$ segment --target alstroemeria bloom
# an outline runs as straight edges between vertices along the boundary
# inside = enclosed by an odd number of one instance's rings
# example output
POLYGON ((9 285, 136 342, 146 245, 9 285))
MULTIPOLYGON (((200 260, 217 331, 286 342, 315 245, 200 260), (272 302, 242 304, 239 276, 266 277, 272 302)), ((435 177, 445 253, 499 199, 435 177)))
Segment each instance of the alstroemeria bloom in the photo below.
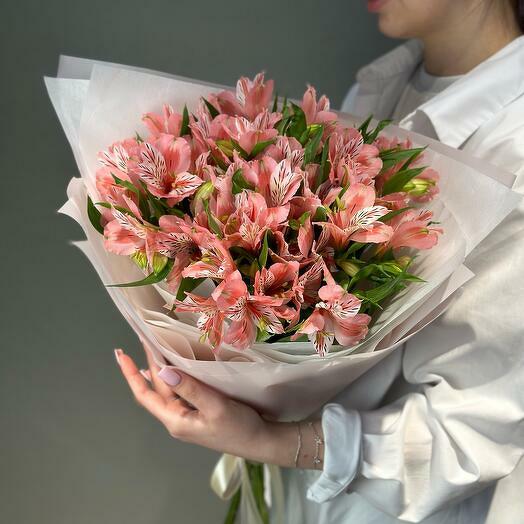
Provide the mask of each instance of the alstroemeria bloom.
POLYGON ((336 113, 329 111, 330 107, 329 99, 324 95, 321 96, 317 103, 317 96, 315 88, 310 85, 308 85, 307 89, 303 96, 301 107, 306 117, 306 122, 308 125, 313 123, 324 124, 336 121, 337 117, 336 113))
POLYGON ((174 260, 173 266, 166 280, 171 291, 176 292, 182 279, 182 271, 193 261, 197 259, 200 254, 199 246, 191 234, 191 225, 178 217, 170 215, 161 216, 159 220, 160 231, 156 232, 154 239, 154 247, 155 251, 174 260))
POLYGON ((193 233, 193 237, 200 249, 200 257, 188 266, 182 272, 182 276, 192 278, 201 278, 224 279, 236 269, 236 267, 227 248, 221 240, 217 238, 209 236, 208 230, 206 234, 193 233))
POLYGON ((225 226, 226 240, 229 246, 239 246, 253 253, 258 253, 262 239, 266 230, 271 230, 276 231, 285 225, 289 212, 289 205, 272 207, 268 207, 263 196, 252 191, 244 191, 236 196, 237 212, 230 216, 225 226))
POLYGON ((296 296, 296 287, 298 283, 299 263, 292 261, 291 262, 277 263, 273 264, 268 268, 263 268, 255 274, 254 281, 254 292, 255 296, 262 296, 264 295, 284 299, 282 306, 276 307, 275 311, 278 317, 285 319, 293 324, 297 322, 300 314, 299 308, 291 308, 285 304, 296 296))
POLYGON ((153 136, 158 136, 162 134, 167 134, 178 137, 180 134, 182 123, 182 115, 175 112, 171 106, 167 104, 163 106, 162 114, 152 113, 153 112, 147 113, 141 118, 153 136))
POLYGON ((235 271, 213 291, 212 298, 216 301, 217 307, 232 321, 224 336, 224 341, 239 349, 246 349, 255 342, 257 334, 257 328, 272 334, 280 334, 284 332, 283 326, 276 313, 279 307, 283 305, 284 299, 261 295, 250 295, 239 271, 235 271))
POLYGON ((302 334, 306 334, 315 347, 320 356, 324 356, 329 350, 335 339, 343 346, 353 346, 365 337, 368 331, 368 325, 371 319, 370 315, 358 313, 361 306, 361 300, 346 291, 334 281, 329 272, 325 271, 326 280, 329 283, 318 290, 318 296, 322 300, 315 305, 315 310, 305 321, 292 338, 296 338, 302 334))
POLYGON ((166 198, 169 205, 173 206, 185 198, 193 194, 203 182, 199 177, 188 172, 191 161, 191 150, 186 140, 182 138, 174 138, 169 135, 161 135, 154 144, 148 143, 143 144, 141 159, 137 167, 137 173, 146 184, 150 192, 157 197, 166 198))
POLYGON ((443 233, 443 228, 429 226, 432 216, 432 212, 425 210, 422 211, 410 209, 392 218, 390 223, 394 233, 388 241, 379 249, 382 252, 389 248, 397 249, 403 247, 421 249, 431 249, 438 241, 438 236, 443 233))
POLYGON ((350 240, 358 242, 373 243, 380 243, 388 241, 393 233, 392 227, 378 220, 390 211, 386 207, 374 205, 376 195, 373 187, 360 184, 350 186, 341 199, 341 209, 328 215, 329 222, 322 222, 316 223, 327 229, 331 236, 331 240, 337 250, 343 250, 350 240))
POLYGON ((251 120, 255 119, 258 114, 268 107, 272 97, 273 87, 273 80, 264 81, 264 73, 258 73, 253 80, 246 77, 241 77, 237 82, 235 94, 230 91, 223 91, 217 95, 217 101, 223 113, 233 116, 244 116, 251 120))
POLYGON ((257 115, 255 119, 251 121, 244 117, 230 117, 223 123, 224 129, 232 139, 234 139, 246 153, 250 154, 257 143, 272 140, 278 135, 278 131, 273 127, 280 118, 280 115, 276 113, 269 113, 266 109, 257 115))
POLYGON ((200 316, 197 322, 197 326, 202 332, 202 340, 208 339, 214 351, 218 349, 222 341, 222 337, 224 322, 226 317, 224 313, 218 309, 216 302, 212 297, 207 298, 191 293, 186 293, 186 298, 182 301, 177 300, 173 303, 176 304, 176 311, 198 313, 200 316))
POLYGON ((114 219, 108 222, 104 228, 104 246, 110 252, 120 255, 133 255, 138 251, 142 251, 148 254, 148 260, 152 257, 153 252, 149 249, 151 244, 147 241, 152 237, 149 236, 152 231, 144 224, 139 220, 130 214, 126 213, 112 207, 111 212, 114 219))

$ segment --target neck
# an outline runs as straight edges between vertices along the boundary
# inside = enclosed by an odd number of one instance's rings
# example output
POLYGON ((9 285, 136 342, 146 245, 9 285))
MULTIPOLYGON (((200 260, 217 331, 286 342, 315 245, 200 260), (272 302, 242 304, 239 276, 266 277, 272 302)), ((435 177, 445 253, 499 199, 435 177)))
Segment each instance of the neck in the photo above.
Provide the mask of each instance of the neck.
POLYGON ((460 25, 451 23, 446 25, 445 29, 428 34, 421 37, 424 47, 424 66, 429 73, 436 76, 452 76, 465 74, 497 52, 519 36, 521 32, 515 19, 511 17, 512 23, 508 23, 508 18, 503 16, 493 16, 487 17, 483 20, 470 16, 462 19, 460 25), (477 36, 482 33, 482 39, 477 36))

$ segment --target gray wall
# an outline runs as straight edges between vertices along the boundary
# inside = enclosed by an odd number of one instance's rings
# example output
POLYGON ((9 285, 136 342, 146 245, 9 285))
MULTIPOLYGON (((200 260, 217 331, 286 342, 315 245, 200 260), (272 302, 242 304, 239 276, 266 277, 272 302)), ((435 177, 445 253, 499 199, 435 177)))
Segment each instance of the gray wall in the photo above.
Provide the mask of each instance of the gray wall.
POLYGON ((55 212, 65 199, 66 182, 77 173, 73 158, 45 93, 42 75, 54 75, 59 53, 132 64, 231 85, 239 74, 251 75, 264 68, 276 81, 280 92, 299 97, 307 81, 329 95, 337 108, 358 67, 395 45, 378 34, 373 18, 366 13, 363 0, 239 1, 135 1, 86 0, 12 1, 3 3, 0 13, 1 93, 1 203, 2 245, 0 401, 0 522, 12 524, 120 524, 221 522, 226 507, 208 490, 208 477, 218 454, 172 440, 159 424, 134 403, 113 360, 113 348, 121 346, 144 362, 136 338, 111 302, 86 258, 67 242, 82 237, 78 225, 55 212))

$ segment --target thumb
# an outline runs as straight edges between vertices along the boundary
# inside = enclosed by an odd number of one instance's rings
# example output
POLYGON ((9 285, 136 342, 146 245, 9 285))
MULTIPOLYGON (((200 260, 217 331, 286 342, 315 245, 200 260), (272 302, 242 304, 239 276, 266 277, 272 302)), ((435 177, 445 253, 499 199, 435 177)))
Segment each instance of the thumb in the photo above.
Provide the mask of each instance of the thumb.
POLYGON ((163 366, 157 376, 165 382, 178 395, 204 413, 217 409, 223 403, 225 398, 223 394, 185 373, 181 372, 173 367, 167 366, 163 366))

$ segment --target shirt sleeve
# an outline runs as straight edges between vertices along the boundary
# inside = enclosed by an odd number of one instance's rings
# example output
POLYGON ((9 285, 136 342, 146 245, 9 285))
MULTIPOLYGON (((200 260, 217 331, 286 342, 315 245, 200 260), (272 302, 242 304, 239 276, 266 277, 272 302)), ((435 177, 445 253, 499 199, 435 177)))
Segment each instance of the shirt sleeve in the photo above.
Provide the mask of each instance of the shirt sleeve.
MULTIPOLYGON (((356 492, 381 511, 409 522, 419 522, 443 507, 468 497, 508 474, 517 466, 524 452, 524 280, 521 276, 524 269, 524 206, 522 202, 468 257, 465 264, 476 274, 443 314, 406 343, 402 365, 403 378, 410 388, 409 392, 392 402, 373 410, 355 412, 340 405, 326 405, 322 415, 322 423, 325 434, 325 470, 308 492, 308 497, 319 502, 331 499, 346 489, 356 492)), ((523 193, 522 172, 513 188, 523 193)))

